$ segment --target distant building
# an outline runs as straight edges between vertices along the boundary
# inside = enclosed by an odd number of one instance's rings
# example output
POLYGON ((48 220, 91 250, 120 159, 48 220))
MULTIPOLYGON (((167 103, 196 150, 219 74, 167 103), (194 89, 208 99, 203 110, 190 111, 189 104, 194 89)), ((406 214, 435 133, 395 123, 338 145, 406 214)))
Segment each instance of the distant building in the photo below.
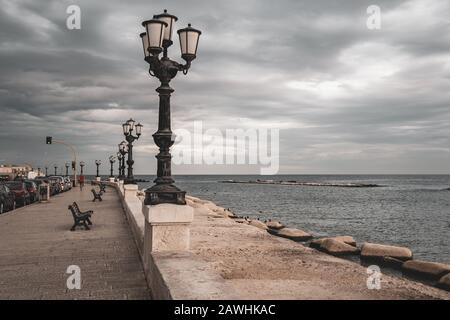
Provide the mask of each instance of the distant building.
POLYGON ((0 165, 0 179, 3 180, 13 180, 17 177, 22 177, 26 178, 27 177, 29 172, 33 170, 33 168, 29 165, 0 165))

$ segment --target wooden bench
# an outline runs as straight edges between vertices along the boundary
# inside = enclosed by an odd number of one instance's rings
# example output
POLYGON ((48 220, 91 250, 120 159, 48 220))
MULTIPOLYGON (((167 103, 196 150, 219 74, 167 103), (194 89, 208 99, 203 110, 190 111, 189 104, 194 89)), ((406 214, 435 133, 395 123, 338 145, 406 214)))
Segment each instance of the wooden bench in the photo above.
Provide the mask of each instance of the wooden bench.
POLYGON ((74 224, 70 230, 70 231, 74 231, 75 230, 77 226, 84 226, 85 229, 88 230, 90 229, 88 225, 92 225, 92 223, 89 218, 91 217, 92 213, 88 212, 82 213, 73 206, 74 205, 69 205, 68 208, 71 212, 74 220, 74 224))
POLYGON ((95 202, 97 200, 102 201, 102 194, 101 190, 98 194, 95 190, 96 189, 91 189, 91 191, 94 197, 93 202, 95 202))

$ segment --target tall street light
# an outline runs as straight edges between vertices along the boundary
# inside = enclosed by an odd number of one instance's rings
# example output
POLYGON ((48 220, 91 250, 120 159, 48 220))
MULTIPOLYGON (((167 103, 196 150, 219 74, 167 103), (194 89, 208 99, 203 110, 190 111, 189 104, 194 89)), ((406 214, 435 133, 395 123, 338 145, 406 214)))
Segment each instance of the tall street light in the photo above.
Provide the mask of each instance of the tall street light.
POLYGON ((48 177, 48 168, 46 165, 45 170, 45 176, 48 177))
POLYGON ((120 169, 119 180, 124 180, 125 178, 125 156, 128 152, 128 146, 126 141, 122 141, 118 146, 119 146, 119 152, 122 156, 119 166, 120 166, 120 169))
POLYGON ((54 165, 54 173, 55 177, 57 174, 57 170, 58 166, 56 165, 54 165))
POLYGON ((120 181, 122 170, 121 172, 122 161, 124 157, 120 152, 119 150, 116 155, 118 162, 118 178, 120 181))
POLYGON ((115 158, 112 154, 109 158, 110 166, 111 164, 110 171, 110 178, 114 178, 113 169, 113 165, 115 162, 115 158))
POLYGON ((82 161, 81 160, 80 165, 81 170, 80 175, 83 176, 84 175, 84 171, 83 171, 85 164, 85 163, 86 162, 82 161))
POLYGON ((69 169, 70 163, 66 162, 65 164, 66 172, 66 177, 70 176, 69 175, 69 169))
POLYGON ((173 43, 171 39, 174 21, 177 21, 177 17, 167 13, 164 9, 164 13, 153 17, 153 19, 145 21, 141 24, 145 27, 146 32, 140 34, 143 45, 145 60, 150 66, 149 71, 150 75, 155 77, 159 80, 161 84, 156 90, 159 94, 159 111, 158 130, 153 136, 155 143, 159 148, 159 152, 157 156, 157 177, 154 181, 155 185, 146 190, 145 205, 153 205, 163 203, 170 203, 183 205, 186 204, 185 197, 185 191, 182 191, 174 185, 174 180, 171 175, 171 159, 170 148, 174 142, 171 129, 170 102, 171 93, 175 90, 169 86, 170 81, 180 72, 186 75, 191 65, 191 63, 196 57, 199 39, 201 32, 191 27, 189 23, 187 28, 178 30, 181 52, 181 57, 187 62, 183 65, 178 63, 168 58, 168 49, 173 43), (163 53, 161 58, 158 56, 163 53))
POLYGON ((128 154, 127 164, 128 166, 127 176, 123 184, 135 184, 133 172, 133 165, 134 163, 132 151, 133 147, 133 142, 138 139, 141 135, 142 126, 139 122, 136 126, 134 119, 130 119, 122 125, 124 134, 127 142, 128 154), (136 132, 136 136, 132 135, 134 130, 136 132))
POLYGON ((101 160, 95 160, 96 168, 96 177, 98 181, 98 178, 100 178, 99 171, 99 167, 101 164, 101 160))

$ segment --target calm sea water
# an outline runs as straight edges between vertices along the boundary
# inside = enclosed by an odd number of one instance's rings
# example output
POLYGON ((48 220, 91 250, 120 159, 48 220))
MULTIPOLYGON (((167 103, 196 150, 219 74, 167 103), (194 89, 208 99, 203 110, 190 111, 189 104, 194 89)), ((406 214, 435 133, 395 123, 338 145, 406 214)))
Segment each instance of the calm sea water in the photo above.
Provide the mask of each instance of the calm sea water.
MULTIPOLYGON (((191 195, 212 201, 241 215, 255 217, 277 219, 289 226, 303 229, 311 232, 316 236, 351 235, 359 242, 367 241, 411 247, 417 259, 450 263, 450 191, 443 189, 450 188, 450 175, 311 175, 289 175, 272 177, 256 176, 210 176, 175 176, 176 184, 191 195), (309 182, 345 182, 375 183, 383 186, 376 188, 351 188, 237 184, 225 184, 217 181, 230 179, 241 180, 272 179, 277 180, 293 180, 309 182)), ((154 176, 137 176, 144 179, 153 180, 154 176)), ((148 187, 153 183, 141 183, 140 188, 148 187)))

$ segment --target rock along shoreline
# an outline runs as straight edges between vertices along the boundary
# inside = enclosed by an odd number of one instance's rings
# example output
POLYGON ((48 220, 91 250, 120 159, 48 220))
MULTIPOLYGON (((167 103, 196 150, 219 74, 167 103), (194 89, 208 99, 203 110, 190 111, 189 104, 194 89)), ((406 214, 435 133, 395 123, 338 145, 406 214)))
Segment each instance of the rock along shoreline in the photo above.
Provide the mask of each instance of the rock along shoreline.
POLYGON ((225 208, 221 207, 210 201, 188 196, 188 204, 194 208, 195 219, 191 229, 192 251, 200 257, 210 262, 213 269, 221 273, 222 277, 230 282, 248 298, 257 299, 425 299, 450 299, 449 284, 450 265, 415 261, 412 251, 408 248, 382 244, 363 243, 359 246, 351 236, 338 236, 316 239, 312 233, 286 226, 279 221, 252 219, 240 216, 225 208), (383 290, 371 290, 367 288, 367 268, 362 265, 367 262, 400 270, 406 277, 399 277, 383 274, 382 286, 383 290), (341 258, 349 255, 361 258, 361 264, 341 258), (430 279, 430 274, 433 282, 426 284, 410 280, 430 279))
POLYGON ((248 184, 274 185, 279 185, 302 186, 325 187, 336 187, 359 188, 369 188, 382 187, 382 185, 374 184, 352 183, 342 183, 308 182, 295 181, 291 181, 259 180, 249 181, 229 180, 217 181, 220 183, 248 184))

